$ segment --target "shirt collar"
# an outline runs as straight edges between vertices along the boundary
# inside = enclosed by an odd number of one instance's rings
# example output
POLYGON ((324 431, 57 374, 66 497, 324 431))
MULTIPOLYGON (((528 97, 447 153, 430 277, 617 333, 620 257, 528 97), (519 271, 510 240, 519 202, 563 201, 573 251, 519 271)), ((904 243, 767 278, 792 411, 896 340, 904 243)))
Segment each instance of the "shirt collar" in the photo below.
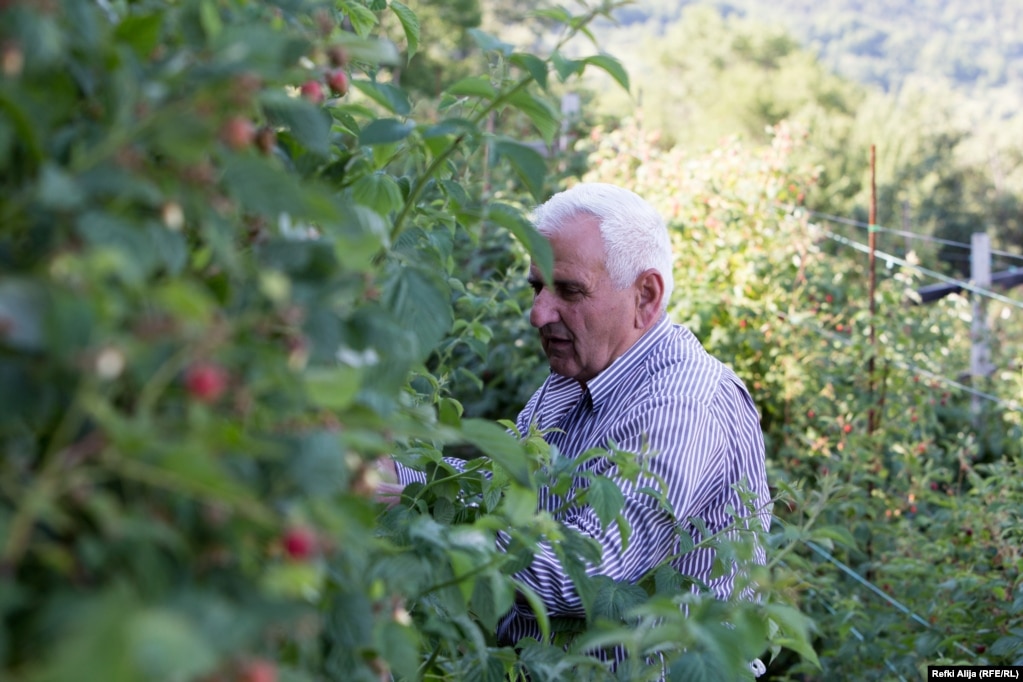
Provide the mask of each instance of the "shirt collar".
POLYGON ((668 333, 671 324, 666 313, 663 313, 657 323, 649 329, 622 355, 617 358, 602 372, 587 382, 586 389, 590 396, 593 409, 597 411, 620 384, 625 377, 636 369, 642 359, 653 346, 668 333))

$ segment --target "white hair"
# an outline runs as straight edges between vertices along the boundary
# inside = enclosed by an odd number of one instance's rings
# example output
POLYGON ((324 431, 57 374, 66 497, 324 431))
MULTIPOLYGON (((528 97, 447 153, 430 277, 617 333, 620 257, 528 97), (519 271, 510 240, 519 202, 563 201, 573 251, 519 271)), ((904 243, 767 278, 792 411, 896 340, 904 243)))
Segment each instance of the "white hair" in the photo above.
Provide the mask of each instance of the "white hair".
POLYGON ((666 307, 674 286, 672 270, 673 257, 667 227, 662 217, 648 202, 630 190, 607 183, 582 183, 554 195, 533 211, 533 223, 540 233, 549 237, 556 233, 570 220, 580 214, 588 214, 597 218, 606 253, 605 265, 613 285, 620 290, 632 285, 642 271, 653 268, 660 272, 664 285, 662 307, 666 307))

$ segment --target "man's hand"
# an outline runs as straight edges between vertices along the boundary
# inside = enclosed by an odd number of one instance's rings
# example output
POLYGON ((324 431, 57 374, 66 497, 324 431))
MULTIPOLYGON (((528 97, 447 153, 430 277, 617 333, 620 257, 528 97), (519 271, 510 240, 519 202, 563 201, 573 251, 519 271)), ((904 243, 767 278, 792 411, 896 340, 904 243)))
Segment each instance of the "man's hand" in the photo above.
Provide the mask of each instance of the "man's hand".
POLYGON ((399 503, 404 486, 397 482, 397 475, 395 463, 391 457, 385 455, 380 457, 376 460, 375 467, 379 474, 379 481, 376 486, 374 496, 375 500, 384 503, 389 509, 399 503))

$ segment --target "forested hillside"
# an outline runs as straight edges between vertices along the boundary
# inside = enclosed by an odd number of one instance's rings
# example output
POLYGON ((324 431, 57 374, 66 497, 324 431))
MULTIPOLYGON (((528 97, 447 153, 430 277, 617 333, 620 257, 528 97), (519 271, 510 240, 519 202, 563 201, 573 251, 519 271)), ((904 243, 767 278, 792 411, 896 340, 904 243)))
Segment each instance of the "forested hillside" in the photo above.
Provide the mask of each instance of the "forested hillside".
MULTIPOLYGON (((855 81, 878 86, 889 92, 896 92, 909 83, 938 89, 945 84, 961 95, 970 95, 959 102, 977 115, 1012 116, 1023 103, 1023 5, 1020 0, 985 0, 977 3, 966 0, 838 0, 823 3, 804 0, 731 0, 712 3, 725 14, 745 15, 767 25, 783 28, 816 53, 825 67, 855 81)), ((677 21, 685 7, 696 3, 691 0, 640 0, 617 14, 623 25, 641 25, 654 30, 677 21)))
POLYGON ((644 128, 658 132, 666 144, 678 143, 695 152, 711 148, 730 135, 765 142, 767 129, 783 120, 797 121, 807 129, 806 159, 820 169, 819 182, 806 193, 805 202, 811 209, 861 222, 867 221, 869 149, 877 147, 878 223, 928 238, 910 244, 898 238, 882 245, 902 255, 913 249, 934 269, 968 274, 964 249, 944 243, 967 244, 973 232, 988 231, 996 248, 1018 254, 1023 240, 1023 119, 1008 103, 1023 90, 1010 53, 1019 45, 1016 30, 1007 26, 1019 1, 998 6, 1005 21, 984 23, 987 30, 1001 29, 1000 37, 970 30, 955 50, 941 48, 940 38, 959 37, 975 11, 964 3, 946 3, 926 21, 912 19, 922 8, 904 2, 904 10, 867 6, 862 13, 796 2, 790 11, 761 11, 768 3, 669 3, 648 0, 627 4, 614 12, 619 24, 605 23, 594 32, 602 49, 621 58, 633 76, 629 94, 595 84, 587 106, 594 116, 641 117, 644 128), (810 34, 835 37, 822 47, 810 45, 810 34), (853 40, 868 27, 884 40, 853 40), (858 75, 838 66, 858 63, 858 75), (940 22, 942 30, 926 31, 931 22, 940 22), (995 44, 1007 45, 1005 54, 996 50, 995 44), (978 41, 973 53, 963 46, 978 41), (962 77, 968 72, 976 75, 970 82, 962 77))

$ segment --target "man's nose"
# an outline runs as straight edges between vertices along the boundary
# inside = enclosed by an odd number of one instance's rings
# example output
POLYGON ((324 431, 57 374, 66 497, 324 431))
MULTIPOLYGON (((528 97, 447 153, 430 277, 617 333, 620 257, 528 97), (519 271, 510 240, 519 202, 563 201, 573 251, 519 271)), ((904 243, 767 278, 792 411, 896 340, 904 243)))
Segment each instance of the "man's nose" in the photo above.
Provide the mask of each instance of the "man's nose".
POLYGON ((554 298, 546 289, 541 289, 534 297, 533 303, 530 313, 530 324, 538 329, 545 325, 557 322, 559 318, 554 298))

